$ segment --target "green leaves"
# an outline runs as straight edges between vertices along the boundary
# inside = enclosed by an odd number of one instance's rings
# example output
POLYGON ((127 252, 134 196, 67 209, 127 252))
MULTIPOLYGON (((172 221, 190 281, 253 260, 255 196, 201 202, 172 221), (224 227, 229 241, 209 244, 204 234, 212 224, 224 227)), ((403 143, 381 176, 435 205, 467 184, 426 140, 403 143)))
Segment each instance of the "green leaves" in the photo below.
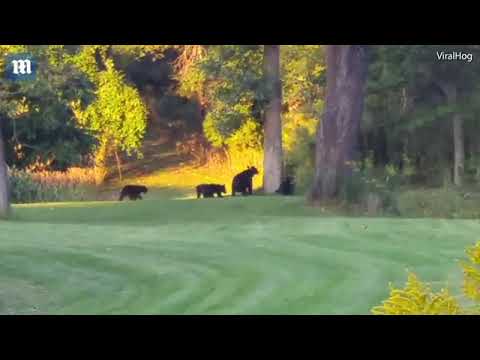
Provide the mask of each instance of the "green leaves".
POLYGON ((146 129, 147 109, 140 96, 138 90, 127 84, 125 81, 124 75, 115 69, 112 61, 106 60, 107 70, 96 74, 96 82, 97 86, 96 95, 96 100, 83 111, 78 112, 83 125, 96 132, 99 138, 105 137, 110 139, 112 143, 120 149, 129 153, 134 150, 138 152, 146 129))
POLYGON ((465 121, 465 132, 467 140, 471 136, 474 142, 475 125, 480 109, 478 105, 480 69, 471 63, 460 61, 443 61, 438 59, 437 53, 450 53, 454 51, 471 52, 476 56, 480 55, 474 46, 403 45, 375 46, 369 72, 367 91, 366 107, 362 124, 363 139, 371 138, 372 142, 364 147, 375 148, 375 158, 395 160, 399 166, 402 152, 406 152, 411 158, 422 159, 423 163, 430 166, 443 162, 448 163, 452 146, 452 128, 451 121, 454 113, 460 114, 465 121), (385 148, 375 145, 383 141, 387 144, 385 148), (453 94, 456 99, 455 104, 451 98, 453 94))
POLYGON ((323 45, 308 45, 304 46, 292 45, 285 45, 281 47, 281 56, 284 102, 289 104, 289 110, 299 112, 305 115, 320 118, 323 108, 324 93, 326 82, 325 49, 323 45))
MULTIPOLYGON (((205 57, 189 68, 187 72, 182 75, 180 88, 183 94, 201 93, 207 99, 208 111, 204 124, 204 132, 211 143, 217 146, 224 144, 247 122, 255 120, 261 127, 264 107, 271 91, 266 85, 263 75, 263 46, 255 45, 226 45, 209 47, 205 57)), ((294 46, 281 46, 282 83, 284 102, 288 107, 288 111, 292 113, 303 114, 308 117, 320 118, 324 106, 325 70, 325 56, 323 46, 318 45, 294 46)))
POLYGON ((0 112, 5 122, 5 128, 4 135, 7 143, 6 150, 8 164, 20 167, 27 167, 38 161, 51 163, 54 168, 61 169, 80 162, 82 156, 88 153, 94 143, 94 139, 87 130, 80 127, 71 108, 71 101, 78 100, 85 104, 92 100, 92 84, 78 71, 65 61, 65 48, 61 45, 40 45, 36 46, 1 46, 0 50, 5 54, 10 52, 27 51, 34 54, 40 65, 38 71, 36 80, 31 82, 17 83, 2 82, 0 93, 0 112))

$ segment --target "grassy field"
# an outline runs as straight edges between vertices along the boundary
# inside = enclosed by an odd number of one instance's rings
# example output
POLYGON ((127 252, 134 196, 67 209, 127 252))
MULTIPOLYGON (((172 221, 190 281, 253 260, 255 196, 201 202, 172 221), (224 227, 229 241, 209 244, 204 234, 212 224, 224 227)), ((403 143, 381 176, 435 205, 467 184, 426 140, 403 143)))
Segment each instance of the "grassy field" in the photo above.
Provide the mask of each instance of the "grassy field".
POLYGON ((146 200, 137 202, 95 202, 15 205, 13 221, 0 222, 0 313, 5 314, 365 314, 388 295, 388 281, 403 285, 406 278, 406 267, 415 271, 425 280, 434 281, 440 287, 446 279, 455 285, 462 276, 455 260, 463 257, 464 248, 479 239, 480 224, 479 220, 451 220, 335 217, 316 209, 304 207, 301 197, 242 197, 218 199, 164 199, 153 192, 146 195, 146 200))

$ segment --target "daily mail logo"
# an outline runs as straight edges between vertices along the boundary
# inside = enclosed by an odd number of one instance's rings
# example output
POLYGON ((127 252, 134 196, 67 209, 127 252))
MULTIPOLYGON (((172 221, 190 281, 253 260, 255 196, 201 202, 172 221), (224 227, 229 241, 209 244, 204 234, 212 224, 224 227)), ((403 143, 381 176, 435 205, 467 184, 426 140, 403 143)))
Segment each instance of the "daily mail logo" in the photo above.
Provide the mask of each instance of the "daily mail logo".
POLYGON ((37 68, 37 63, 35 59, 31 54, 25 53, 15 54, 7 56, 6 60, 5 73, 6 78, 13 81, 31 81, 35 80, 36 76, 37 68))

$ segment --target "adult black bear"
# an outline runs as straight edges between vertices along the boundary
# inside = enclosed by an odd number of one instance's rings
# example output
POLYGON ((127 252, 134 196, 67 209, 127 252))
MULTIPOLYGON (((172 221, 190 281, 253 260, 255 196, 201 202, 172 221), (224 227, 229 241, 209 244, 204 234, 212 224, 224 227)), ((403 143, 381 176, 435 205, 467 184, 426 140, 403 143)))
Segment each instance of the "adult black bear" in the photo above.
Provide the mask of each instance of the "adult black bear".
POLYGON ((283 195, 293 195, 294 191, 294 185, 293 178, 289 176, 287 176, 281 183, 279 187, 275 192, 283 195))
POLYGON ((136 185, 126 185, 121 191, 119 199, 119 201, 120 201, 124 200, 122 199, 127 196, 130 200, 133 200, 142 199, 141 194, 143 193, 147 193, 148 190, 146 186, 136 185))
POLYGON ((238 174, 233 178, 232 185, 232 196, 235 196, 236 192, 240 192, 243 195, 252 194, 252 180, 254 175, 258 174, 258 170, 253 166, 238 174))
POLYGON ((200 198, 202 194, 204 198, 210 198, 214 197, 214 194, 217 194, 217 197, 222 197, 222 193, 226 193, 226 190, 225 185, 215 184, 201 184, 196 187, 197 197, 198 198, 200 198))

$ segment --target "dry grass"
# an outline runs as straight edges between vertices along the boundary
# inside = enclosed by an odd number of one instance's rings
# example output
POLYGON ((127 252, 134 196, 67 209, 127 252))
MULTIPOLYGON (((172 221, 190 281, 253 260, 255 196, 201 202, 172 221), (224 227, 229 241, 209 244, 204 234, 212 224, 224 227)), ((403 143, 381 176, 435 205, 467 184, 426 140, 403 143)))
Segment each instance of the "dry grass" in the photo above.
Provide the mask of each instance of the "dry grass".
POLYGON ((96 198, 94 170, 86 168, 72 168, 65 172, 55 171, 36 171, 9 169, 12 202, 17 203, 49 202, 54 201, 68 201, 91 200, 96 198))
POLYGON ((95 173, 94 169, 90 168, 71 168, 64 172, 58 171, 51 171, 31 172, 30 175, 35 181, 45 185, 65 187, 75 187, 83 185, 95 185, 95 173))

